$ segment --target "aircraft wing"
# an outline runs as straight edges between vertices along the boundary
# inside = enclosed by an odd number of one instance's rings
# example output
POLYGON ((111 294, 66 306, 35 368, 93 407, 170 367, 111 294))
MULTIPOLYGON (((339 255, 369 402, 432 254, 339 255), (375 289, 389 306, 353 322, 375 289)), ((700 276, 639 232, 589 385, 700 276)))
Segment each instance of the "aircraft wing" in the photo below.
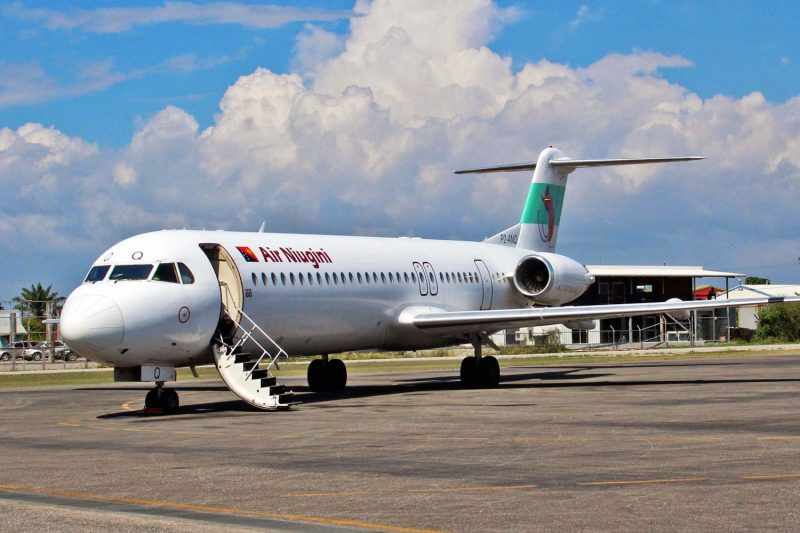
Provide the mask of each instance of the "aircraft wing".
POLYGON ((474 311, 421 313, 409 318, 410 323, 421 329, 430 331, 443 330, 470 332, 496 331, 501 329, 559 324, 565 322, 614 318, 721 308, 731 308, 778 303, 787 303, 800 302, 800 297, 758 297, 751 298, 723 300, 683 301, 648 303, 528 308, 474 311))

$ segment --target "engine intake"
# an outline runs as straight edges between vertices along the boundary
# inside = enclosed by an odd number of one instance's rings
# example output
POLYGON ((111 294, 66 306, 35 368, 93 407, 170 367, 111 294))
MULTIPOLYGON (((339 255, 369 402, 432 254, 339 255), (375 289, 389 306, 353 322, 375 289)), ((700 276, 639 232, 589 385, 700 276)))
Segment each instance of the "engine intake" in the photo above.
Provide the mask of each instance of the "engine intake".
POLYGON ((548 264, 540 258, 536 257, 528 257, 519 263, 516 270, 514 278, 518 290, 527 296, 532 297, 536 297, 546 290, 550 283, 552 276, 548 264))
POLYGON ((575 300, 594 282, 594 278, 583 265, 565 256, 554 254, 539 254, 523 257, 519 262, 515 270, 513 279, 516 289, 527 298, 532 299, 534 303, 548 305, 559 305, 575 300))

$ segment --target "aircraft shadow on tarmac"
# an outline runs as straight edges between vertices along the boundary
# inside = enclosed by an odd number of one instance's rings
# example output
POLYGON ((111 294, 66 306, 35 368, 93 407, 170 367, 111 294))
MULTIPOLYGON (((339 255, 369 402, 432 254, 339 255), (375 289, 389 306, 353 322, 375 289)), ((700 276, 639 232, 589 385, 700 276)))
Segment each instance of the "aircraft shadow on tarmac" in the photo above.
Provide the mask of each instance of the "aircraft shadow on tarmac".
MULTIPOLYGON (((556 367, 543 372, 517 372, 504 375, 497 389, 583 388, 606 387, 724 384, 751 383, 800 383, 800 378, 759 378, 655 379, 637 379, 614 381, 584 381, 617 375, 613 373, 578 373, 589 370, 621 368, 612 365, 594 366, 556 367), (530 380, 540 380, 540 382, 522 383, 530 380)), ((290 386, 295 393, 295 399, 302 404, 316 404, 343 400, 414 393, 432 392, 464 389, 457 376, 449 375, 398 380, 389 384, 350 385, 343 391, 336 393, 314 393, 305 386, 290 386)), ((218 412, 263 412, 240 400, 221 401, 182 405, 172 416, 200 415, 218 412)), ((141 410, 116 412, 98 416, 99 419, 150 416, 141 410)), ((227 391, 227 387, 214 385, 204 386, 178 386, 173 387, 177 391, 227 391)), ((92 390, 146 390, 139 387, 111 388, 92 388, 92 390)), ((625 368, 638 367, 662 367, 667 365, 643 365, 624 365, 625 368)), ((699 366, 705 363, 694 364, 669 366, 699 366)), ((475 393, 480 393, 480 389, 475 389, 475 393)), ((527 367, 514 367, 521 370, 527 367)))

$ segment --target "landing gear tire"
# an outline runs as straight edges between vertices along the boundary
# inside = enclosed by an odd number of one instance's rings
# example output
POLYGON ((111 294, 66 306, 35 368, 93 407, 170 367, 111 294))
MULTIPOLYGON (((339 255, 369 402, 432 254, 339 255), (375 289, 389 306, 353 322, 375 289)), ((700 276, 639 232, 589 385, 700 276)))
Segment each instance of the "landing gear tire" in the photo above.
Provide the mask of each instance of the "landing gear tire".
POLYGON ((163 389, 161 401, 163 410, 168 413, 172 413, 178 410, 179 406, 179 398, 177 392, 173 389, 163 389))
POLYGON ((308 387, 314 392, 322 392, 325 388, 325 379, 326 361, 319 359, 315 359, 310 362, 307 372, 308 387))
POLYGON ((145 409, 155 409, 160 408, 160 400, 159 396, 160 390, 156 388, 149 390, 145 398, 145 409))
POLYGON ((500 375, 500 369, 498 360, 492 356, 485 356, 480 359, 478 367, 480 379, 482 387, 490 388, 498 386, 500 375))
POLYGON ((462 360, 460 368, 460 379, 463 386, 468 387, 476 386, 478 371, 476 359, 474 356, 468 356, 462 360))
POLYGON ((498 360, 492 356, 485 356, 477 359, 473 356, 469 356, 462 359, 460 370, 460 379, 463 386, 468 387, 479 387, 488 388, 495 387, 499 384, 500 374, 500 369, 498 360))
POLYGON ((179 407, 179 398, 177 392, 172 389, 157 388, 149 390, 145 399, 145 409, 160 409, 166 413, 176 412, 179 407))
POLYGON ((327 368, 329 379, 329 386, 332 391, 338 391, 342 390, 346 387, 347 379, 347 370, 345 365, 341 359, 331 359, 328 363, 327 368))
POLYGON ((325 360, 323 359, 314 359, 308 366, 307 376, 309 388, 314 392, 336 392, 345 388, 347 381, 347 370, 345 365, 342 360, 336 359, 325 360))

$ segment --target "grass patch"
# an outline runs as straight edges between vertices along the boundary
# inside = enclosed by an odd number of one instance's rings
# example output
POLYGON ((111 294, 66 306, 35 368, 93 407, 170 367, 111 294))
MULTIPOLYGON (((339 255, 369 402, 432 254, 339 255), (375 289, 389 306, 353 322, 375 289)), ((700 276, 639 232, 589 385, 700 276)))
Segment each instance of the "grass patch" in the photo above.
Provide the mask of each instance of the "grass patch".
MULTIPOLYGON (((694 360, 770 356, 796 356, 800 355, 785 350, 743 351, 722 350, 713 352, 692 352, 677 354, 661 354, 642 352, 626 354, 576 354, 566 351, 555 354, 500 360, 501 367, 522 366, 563 366, 601 364, 617 364, 665 361, 690 361, 694 360)), ((450 373, 457 376, 460 360, 444 359, 447 355, 458 355, 456 350, 440 350, 444 355, 425 357, 441 357, 441 360, 419 360, 419 356, 415 358, 388 357, 387 353, 371 353, 371 358, 391 359, 377 362, 358 362, 358 357, 347 367, 350 375, 437 371, 450 373)), ((92 385, 113 383, 113 371, 104 369, 95 371, 57 372, 26 374, 0 373, 0 389, 17 388, 35 388, 53 386, 92 385)), ((275 374, 279 377, 305 377, 308 358, 281 363, 275 374)), ((214 367, 197 368, 200 380, 219 379, 219 375, 214 367)), ((187 368, 178 369, 178 382, 190 382, 195 379, 187 368)), ((514 350, 514 355, 524 355, 532 353, 530 345, 527 350, 514 350)), ((462 355, 468 350, 461 350, 462 355)))

